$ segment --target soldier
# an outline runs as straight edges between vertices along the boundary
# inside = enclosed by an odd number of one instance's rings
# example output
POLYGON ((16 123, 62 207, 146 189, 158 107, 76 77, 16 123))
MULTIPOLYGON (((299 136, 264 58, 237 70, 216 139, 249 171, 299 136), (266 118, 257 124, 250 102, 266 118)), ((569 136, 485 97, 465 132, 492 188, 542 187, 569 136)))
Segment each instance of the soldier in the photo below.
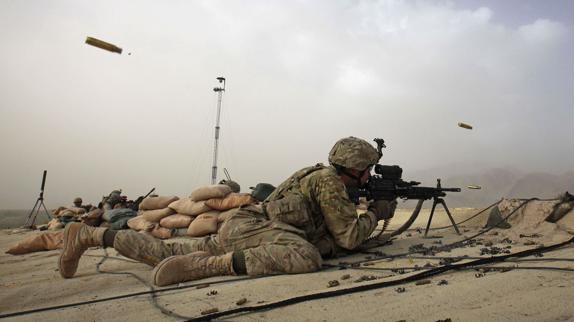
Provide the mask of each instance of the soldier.
POLYGON ((76 199, 75 197, 73 201, 74 207, 80 208, 81 206, 82 208, 82 202, 83 202, 82 198, 78 197, 76 197, 76 199))
POLYGON ((370 204, 366 213, 357 216, 355 206, 348 196, 345 188, 361 186, 368 180, 372 166, 381 158, 375 148, 362 139, 350 137, 339 140, 329 152, 329 166, 318 164, 298 171, 277 187, 261 206, 243 206, 227 218, 219 230, 219 234, 197 239, 168 244, 149 236, 129 230, 115 231, 78 224, 69 224, 64 231, 64 245, 59 261, 60 274, 65 278, 70 278, 75 274, 80 257, 87 248, 96 246, 113 247, 122 255, 154 266, 153 274, 154 284, 161 286, 214 276, 247 274, 253 276, 274 274, 314 272, 320 269, 323 258, 330 258, 340 249, 353 250, 369 237, 376 227, 379 220, 392 217, 397 202, 379 201, 370 204))

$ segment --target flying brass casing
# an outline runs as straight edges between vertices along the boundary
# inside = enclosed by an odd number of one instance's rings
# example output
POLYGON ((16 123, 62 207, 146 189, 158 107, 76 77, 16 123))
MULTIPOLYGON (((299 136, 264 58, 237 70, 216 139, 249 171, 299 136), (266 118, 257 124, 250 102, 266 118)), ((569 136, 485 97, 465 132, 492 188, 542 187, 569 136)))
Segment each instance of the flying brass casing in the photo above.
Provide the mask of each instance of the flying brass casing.
POLYGON ((91 37, 87 37, 85 43, 108 51, 113 52, 120 54, 122 53, 122 48, 120 48, 114 45, 98 39, 91 37))
POLYGON ((471 130, 474 128, 470 125, 462 122, 459 122, 458 125, 459 127, 471 130))

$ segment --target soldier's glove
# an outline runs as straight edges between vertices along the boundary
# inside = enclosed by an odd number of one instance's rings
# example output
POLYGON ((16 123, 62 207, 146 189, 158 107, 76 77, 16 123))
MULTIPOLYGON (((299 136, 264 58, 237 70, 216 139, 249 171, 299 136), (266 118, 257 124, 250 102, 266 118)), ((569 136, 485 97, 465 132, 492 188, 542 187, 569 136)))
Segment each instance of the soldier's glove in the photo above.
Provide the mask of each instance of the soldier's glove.
POLYGON ((393 217, 397 204, 396 200, 389 201, 387 200, 378 200, 372 202, 369 206, 368 210, 374 213, 377 219, 378 220, 389 219, 393 217))

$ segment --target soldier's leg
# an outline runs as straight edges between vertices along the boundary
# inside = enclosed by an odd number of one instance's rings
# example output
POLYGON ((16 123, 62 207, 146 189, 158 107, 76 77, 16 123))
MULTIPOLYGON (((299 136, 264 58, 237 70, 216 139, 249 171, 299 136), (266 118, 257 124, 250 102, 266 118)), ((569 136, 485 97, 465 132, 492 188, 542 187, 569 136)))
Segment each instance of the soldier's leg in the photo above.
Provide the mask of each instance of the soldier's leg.
POLYGON ((95 247, 99 246, 108 247, 113 247, 121 254, 129 258, 154 266, 164 259, 174 255, 182 255, 192 253, 199 250, 206 251, 212 255, 217 255, 223 252, 220 248, 216 236, 195 240, 188 240, 181 242, 165 243, 151 236, 140 233, 130 230, 114 231, 106 228, 92 227, 79 223, 69 223, 63 233, 62 250, 59 259, 58 265, 61 276, 65 278, 72 278, 76 272, 80 258, 89 247, 95 247))
POLYGON ((112 243, 104 242, 108 245, 112 244, 114 249, 124 256, 147 264, 153 267, 166 258, 176 255, 184 255, 199 251, 204 251, 212 255, 218 255, 222 253, 217 241, 217 236, 211 236, 200 239, 189 239, 170 242, 161 241, 152 236, 130 230, 123 230, 115 232, 112 243))
MULTIPOLYGON (((254 208, 243 208, 227 220, 219 231, 219 240, 223 249, 228 252, 233 252, 233 261, 239 261, 244 258, 246 273, 250 275, 287 274, 312 272, 320 269, 322 261, 319 251, 310 243, 304 239, 301 231, 289 225, 279 222, 268 221, 265 216, 254 208)), ((233 268, 241 265, 234 262, 233 268)))
POLYGON ((289 225, 268 221, 262 213, 250 208, 246 209, 242 208, 227 219, 219 230, 219 242, 221 247, 226 253, 220 256, 212 256, 203 252, 197 252, 182 256, 173 256, 164 260, 154 268, 153 279, 156 285, 161 286, 194 280, 213 276, 246 274, 255 275, 290 273, 300 273, 316 271, 321 267, 321 257, 319 251, 301 236, 302 232, 289 225))

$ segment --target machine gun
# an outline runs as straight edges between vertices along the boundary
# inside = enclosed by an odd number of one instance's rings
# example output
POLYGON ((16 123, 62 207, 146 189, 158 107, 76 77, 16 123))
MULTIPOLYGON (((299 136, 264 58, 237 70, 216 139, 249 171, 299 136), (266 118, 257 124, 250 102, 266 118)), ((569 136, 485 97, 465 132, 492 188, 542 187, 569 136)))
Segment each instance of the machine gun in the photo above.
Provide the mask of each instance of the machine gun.
MULTIPOLYGON (((414 199, 422 201, 426 200, 433 199, 433 204, 425 232, 427 236, 434 213, 437 204, 441 204, 444 208, 453 226, 458 234, 460 234, 459 230, 443 198, 447 192, 460 192, 461 188, 443 188, 441 185, 441 179, 437 179, 437 183, 436 187, 427 187, 419 186, 421 182, 413 181, 404 181, 402 178, 402 168, 397 165, 386 165, 376 164, 374 168, 375 175, 371 176, 369 180, 365 186, 360 188, 352 188, 348 190, 349 196, 357 205, 361 196, 369 200, 386 200, 390 201, 398 198, 403 199, 414 199)), ((383 139, 373 139, 377 144, 377 150, 382 157, 382 148, 386 147, 383 139)))
POLYGON ((133 204, 130 208, 133 210, 138 211, 139 207, 139 205, 141 202, 155 191, 155 187, 151 189, 145 196, 141 196, 136 199, 133 204))

